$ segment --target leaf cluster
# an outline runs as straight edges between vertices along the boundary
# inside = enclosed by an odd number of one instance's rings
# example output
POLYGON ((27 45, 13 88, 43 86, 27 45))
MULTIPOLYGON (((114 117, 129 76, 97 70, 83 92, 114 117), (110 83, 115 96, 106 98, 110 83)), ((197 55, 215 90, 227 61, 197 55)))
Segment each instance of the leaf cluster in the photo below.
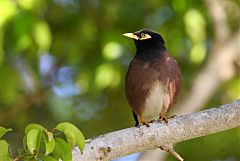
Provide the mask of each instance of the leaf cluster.
MULTIPOLYGON (((72 154, 71 152, 76 144, 83 153, 85 142, 85 138, 81 131, 77 127, 71 123, 67 122, 60 123, 54 128, 50 131, 38 124, 30 124, 26 126, 25 130, 25 134, 23 138, 23 147, 18 150, 19 155, 14 159, 11 153, 11 150, 7 141, 5 140, 0 140, 0 160, 3 161, 21 160, 28 161, 35 161, 39 160, 46 161, 56 161, 60 159, 63 161, 72 161, 72 154)), ((12 131, 12 129, 7 129, 0 126, 0 139, 8 132, 12 131)))

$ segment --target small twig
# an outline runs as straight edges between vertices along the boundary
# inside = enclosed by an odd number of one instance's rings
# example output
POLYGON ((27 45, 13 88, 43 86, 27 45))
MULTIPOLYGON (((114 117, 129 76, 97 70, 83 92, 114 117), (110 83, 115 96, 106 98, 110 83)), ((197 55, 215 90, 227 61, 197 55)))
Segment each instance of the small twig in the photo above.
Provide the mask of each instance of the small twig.
POLYGON ((172 144, 168 144, 166 145, 158 147, 160 148, 160 149, 170 153, 172 155, 179 161, 183 161, 184 160, 174 149, 172 144))
POLYGON ((24 157, 20 155, 15 158, 12 160, 15 161, 22 160, 23 158, 24 157))

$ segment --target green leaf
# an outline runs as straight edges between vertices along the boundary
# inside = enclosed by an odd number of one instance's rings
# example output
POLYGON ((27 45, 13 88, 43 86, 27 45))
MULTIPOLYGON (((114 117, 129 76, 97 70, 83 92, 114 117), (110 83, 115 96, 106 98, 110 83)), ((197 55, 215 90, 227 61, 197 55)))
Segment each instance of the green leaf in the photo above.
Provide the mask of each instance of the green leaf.
POLYGON ((43 131, 45 131, 45 128, 43 126, 36 124, 29 124, 25 129, 25 134, 27 134, 30 130, 35 129, 43 131))
POLYGON ((42 156, 39 158, 43 161, 56 161, 58 160, 50 156, 46 155, 47 156, 42 156))
POLYGON ((27 134, 27 147, 31 154, 37 154, 40 146, 40 142, 42 134, 42 131, 37 129, 31 129, 27 134))
POLYGON ((35 22, 34 27, 34 35, 33 33, 36 42, 39 48, 39 50, 43 52, 44 51, 48 51, 50 47, 52 39, 52 37, 49 25, 47 25, 49 24, 43 21, 37 21, 39 22, 35 22))
POLYGON ((71 137, 73 137, 69 135, 71 135, 69 131, 72 131, 74 133, 76 141, 75 141, 80 150, 81 150, 82 153, 85 145, 85 138, 81 131, 74 125, 68 122, 62 122, 64 123, 59 123, 56 127, 56 129, 64 133, 66 136, 69 142, 69 140, 71 140, 70 143, 71 145, 74 141, 71 137), (68 131, 65 131, 66 130, 68 131))
POLYGON ((55 140, 56 144, 54 149, 53 154, 58 157, 63 161, 72 161, 72 156, 71 149, 69 145, 64 139, 60 138, 56 138, 55 140))
POLYGON ((14 1, 1 0, 0 3, 0 8, 1 12, 0 17, 0 29, 2 29, 2 28, 17 12, 17 8, 15 3, 14 2, 14 1))
POLYGON ((46 132, 48 133, 44 133, 47 135, 43 135, 44 139, 45 147, 45 155, 48 155, 49 154, 54 150, 55 146, 55 141, 53 137, 53 134, 50 132, 46 132))
POLYGON ((23 148, 26 149, 27 147, 27 135, 25 135, 23 139, 23 148))
POLYGON ((0 161, 3 161, 8 160, 8 146, 9 146, 7 142, 4 140, 0 140, 0 161))
POLYGON ((69 130, 70 129, 65 129, 63 133, 64 133, 67 139, 68 143, 69 144, 71 149, 75 146, 76 142, 76 137, 73 131, 69 130))
POLYGON ((0 138, 3 138, 1 137, 7 133, 8 132, 13 130, 11 128, 7 129, 1 126, 0 127, 0 138))

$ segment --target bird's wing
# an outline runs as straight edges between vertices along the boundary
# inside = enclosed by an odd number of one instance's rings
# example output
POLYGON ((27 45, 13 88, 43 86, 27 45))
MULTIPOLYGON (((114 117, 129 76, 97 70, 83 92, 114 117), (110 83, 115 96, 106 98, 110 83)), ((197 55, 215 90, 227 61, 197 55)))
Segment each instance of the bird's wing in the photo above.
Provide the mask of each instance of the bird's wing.
POLYGON ((158 80, 162 82, 163 83, 165 87, 164 102, 164 108, 162 112, 165 114, 169 110, 172 105, 176 103, 177 97, 180 90, 181 82, 180 74, 180 70, 178 65, 176 61, 166 52, 164 53, 162 53, 162 55, 160 59, 163 59, 158 62, 163 64, 159 65, 157 65, 156 64, 159 75, 158 80))

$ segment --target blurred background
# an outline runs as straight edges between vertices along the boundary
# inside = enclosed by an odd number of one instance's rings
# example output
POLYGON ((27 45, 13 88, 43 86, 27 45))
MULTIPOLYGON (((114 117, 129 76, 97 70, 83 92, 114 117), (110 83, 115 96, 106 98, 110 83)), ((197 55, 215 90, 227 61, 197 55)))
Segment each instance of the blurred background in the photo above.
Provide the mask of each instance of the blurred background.
MULTIPOLYGON (((135 54, 135 44, 121 35, 126 32, 132 32, 144 28, 150 28, 159 32, 165 40, 167 49, 178 62, 182 71, 183 88, 177 104, 171 112, 178 115, 186 114, 228 103, 240 98, 240 0, 181 0, 163 1, 155 0, 148 1, 138 0, 9 0, 0 0, 0 126, 13 128, 14 132, 8 134, 7 139, 14 154, 21 145, 25 126, 30 123, 39 123, 51 130, 58 123, 64 121, 72 122, 80 128, 87 138, 93 137, 116 130, 133 126, 134 122, 131 111, 124 96, 124 84, 125 74, 129 63, 135 54)), ((176 145, 176 150, 185 160, 200 161, 240 161, 240 127, 231 130, 208 136, 183 142, 176 145)), ((120 160, 153 160, 153 156, 157 160, 173 161, 174 158, 165 153, 148 152, 120 160)))

